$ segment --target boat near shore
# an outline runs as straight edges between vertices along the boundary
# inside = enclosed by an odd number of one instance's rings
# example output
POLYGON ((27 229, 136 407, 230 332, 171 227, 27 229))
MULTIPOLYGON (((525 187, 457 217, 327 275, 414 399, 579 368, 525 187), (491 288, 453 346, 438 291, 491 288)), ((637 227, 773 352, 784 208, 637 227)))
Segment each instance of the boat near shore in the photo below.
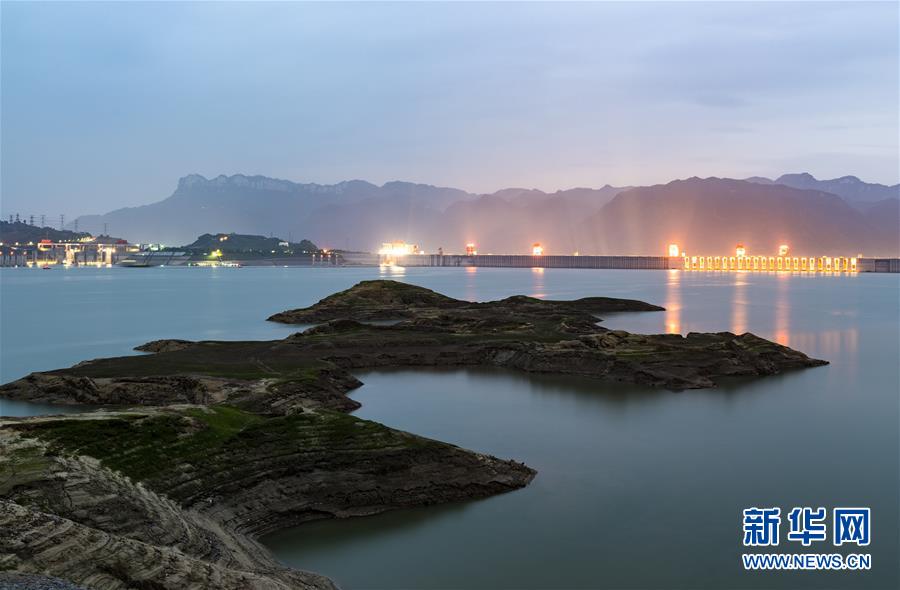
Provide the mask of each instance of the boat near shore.
POLYGON ((191 256, 185 252, 179 251, 144 251, 134 253, 117 263, 118 266, 127 267, 140 268, 164 266, 185 266, 189 261, 191 256))

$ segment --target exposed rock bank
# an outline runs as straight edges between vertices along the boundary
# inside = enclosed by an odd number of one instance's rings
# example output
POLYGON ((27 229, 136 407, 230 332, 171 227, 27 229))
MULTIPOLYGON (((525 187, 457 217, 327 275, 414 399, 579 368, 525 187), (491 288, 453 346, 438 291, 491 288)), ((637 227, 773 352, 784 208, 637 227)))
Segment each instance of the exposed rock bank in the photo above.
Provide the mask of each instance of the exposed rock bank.
POLYGON ((281 566, 254 540, 260 535, 314 519, 368 515, 392 509, 480 498, 526 486, 535 473, 528 467, 392 429, 345 414, 359 405, 345 394, 361 384, 351 370, 375 367, 494 366, 533 372, 562 373, 676 389, 710 387, 727 376, 757 377, 826 363, 751 334, 640 335, 600 328, 596 314, 612 311, 651 311, 663 309, 640 301, 594 298, 554 303, 521 296, 483 304, 459 301, 422 288, 391 281, 367 281, 306 308, 272 315, 274 321, 321 324, 279 341, 249 342, 158 340, 137 348, 153 354, 88 361, 67 369, 36 373, 0 387, 0 395, 21 400, 98 405, 121 409, 87 414, 0 420, 0 569, 60 577, 86 586, 102 588, 330 588, 327 578, 281 566), (401 320, 390 326, 359 323, 386 319, 401 320))

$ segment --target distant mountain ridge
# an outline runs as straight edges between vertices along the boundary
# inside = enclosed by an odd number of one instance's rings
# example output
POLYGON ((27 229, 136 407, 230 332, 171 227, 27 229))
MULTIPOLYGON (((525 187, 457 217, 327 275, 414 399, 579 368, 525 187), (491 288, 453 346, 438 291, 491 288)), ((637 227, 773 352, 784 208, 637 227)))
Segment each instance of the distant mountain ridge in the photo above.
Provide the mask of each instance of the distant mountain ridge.
POLYGON ((773 180, 762 177, 751 177, 746 179, 747 181, 764 184, 778 184, 800 189, 815 190, 834 194, 843 198, 852 205, 868 202, 873 203, 881 200, 900 197, 900 184, 889 186, 881 184, 864 182, 855 176, 848 176, 827 180, 820 180, 808 173, 794 173, 792 174, 785 174, 773 180))
POLYGON ((78 218, 81 227, 102 227, 103 222, 137 242, 161 242, 171 244, 185 244, 201 234, 225 230, 248 234, 289 236, 293 233, 304 235, 305 220, 317 209, 330 206, 346 208, 371 199, 387 199, 396 204, 409 199, 438 210, 454 202, 473 197, 463 190, 402 182, 392 182, 379 186, 360 180, 346 181, 332 185, 304 184, 262 176, 222 175, 209 179, 197 174, 181 177, 174 193, 161 201, 144 206, 119 209, 103 215, 89 215, 78 218))
POLYGON ((548 193, 535 189, 511 188, 480 195, 454 188, 396 181, 379 186, 359 179, 328 185, 301 183, 259 176, 235 175, 210 178, 194 174, 182 177, 172 195, 156 203, 78 218, 80 228, 107 227, 136 242, 188 243, 198 235, 222 231, 287 238, 304 236, 322 247, 373 251, 384 241, 403 240, 418 244, 428 251, 460 252, 467 241, 476 243, 480 252, 524 253, 535 240, 545 244, 547 253, 660 254, 671 241, 690 251, 730 251, 738 240, 768 249, 785 242, 820 253, 833 252, 897 255, 900 251, 900 222, 896 197, 880 198, 897 192, 898 187, 865 183, 854 177, 820 181, 807 174, 786 174, 773 181, 760 177, 742 180, 692 178, 649 187, 576 188, 548 193), (821 185, 843 190, 846 196, 812 187, 821 185))
POLYGON ((691 255, 732 255, 736 243, 742 243, 750 254, 775 255, 780 244, 788 244, 796 255, 855 255, 861 252, 871 255, 896 255, 900 250, 900 219, 891 226, 874 224, 872 220, 838 196, 827 192, 793 188, 777 183, 767 184, 720 178, 692 178, 649 187, 641 187, 620 193, 606 206, 586 222, 587 232, 583 237, 594 251, 643 254, 661 254, 668 243, 678 244, 691 255))

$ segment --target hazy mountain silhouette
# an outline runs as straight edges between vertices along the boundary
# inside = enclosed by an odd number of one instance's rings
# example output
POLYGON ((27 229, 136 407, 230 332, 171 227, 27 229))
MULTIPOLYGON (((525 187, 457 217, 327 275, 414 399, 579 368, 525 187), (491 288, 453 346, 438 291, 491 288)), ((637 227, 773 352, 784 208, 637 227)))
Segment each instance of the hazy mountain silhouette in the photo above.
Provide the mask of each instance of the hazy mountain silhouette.
MULTIPOLYGON (((462 190, 402 182, 392 182, 379 186, 360 180, 347 181, 332 185, 302 184, 259 176, 220 176, 210 179, 195 174, 181 178, 174 193, 163 201, 143 206, 119 209, 106 214, 79 217, 79 226, 85 229, 102 228, 104 223, 119 235, 124 235, 134 242, 159 242, 176 245, 187 244, 201 234, 227 230, 245 234, 276 235, 287 239, 312 237, 308 232, 321 217, 308 221, 314 211, 324 207, 338 207, 334 215, 344 216, 364 201, 383 198, 393 203, 412 201, 423 207, 442 210, 447 204, 473 197, 462 190)), ((330 235, 318 230, 318 238, 330 235)))
POLYGON ((745 180, 765 184, 779 184, 795 188, 821 191, 838 195, 852 205, 875 202, 890 198, 900 198, 900 184, 890 186, 873 183, 867 183, 854 176, 848 176, 827 180, 819 180, 808 173, 796 173, 792 174, 785 174, 773 180, 762 177, 752 177, 745 180))
MULTIPOLYGON (((175 245, 187 244, 201 234, 226 230, 240 233, 281 236, 286 239, 309 239, 323 247, 373 250, 384 241, 401 240, 425 244, 433 250, 443 244, 455 250, 462 250, 459 228, 469 228, 474 236, 503 235, 520 219, 534 220, 535 224, 543 217, 545 226, 570 225, 609 201, 620 189, 608 186, 600 189, 578 188, 549 194, 533 189, 505 189, 492 195, 476 195, 458 189, 403 182, 390 182, 380 186, 357 180, 330 185, 302 184, 259 176, 219 176, 210 180, 197 174, 181 178, 174 193, 163 201, 143 206, 119 209, 103 215, 82 216, 78 220, 79 226, 87 229, 108 227, 136 242, 160 242, 175 245), (492 200, 502 209, 490 214, 492 200)), ((496 241, 497 251, 520 244, 511 239, 496 241)), ((530 228, 521 226, 522 235, 530 235, 530 228)))
POLYGON ((767 184, 720 178, 692 178, 649 187, 638 188, 622 192, 585 224, 589 250, 606 253, 662 254, 668 243, 676 243, 689 253, 701 255, 730 254, 737 243, 743 243, 751 254, 775 255, 780 244, 789 244, 798 255, 855 254, 861 252, 871 255, 896 254, 899 229, 896 216, 892 224, 877 222, 851 206, 838 196, 820 191, 796 189, 780 184, 767 184))
MULTIPOLYGON (((102 228, 106 222, 110 230, 133 241, 187 244, 201 234, 223 231, 281 237, 293 241, 308 239, 325 248, 376 250, 383 241, 402 240, 419 244, 427 251, 461 252, 467 242, 474 242, 482 253, 525 253, 536 240, 545 244, 547 253, 662 254, 672 241, 697 254, 732 252, 735 242, 744 242, 751 252, 770 253, 783 242, 811 255, 856 253, 898 255, 900 223, 896 198, 856 202, 856 209, 834 193, 788 187, 783 182, 794 182, 797 175, 786 175, 772 182, 759 178, 743 180, 693 178, 650 187, 577 188, 551 193, 526 188, 511 188, 480 196, 457 189, 394 181, 381 186, 358 180, 329 185, 303 184, 257 176, 221 176, 211 179, 193 175, 182 178, 172 196, 151 205, 117 210, 102 216, 79 217, 81 229, 102 228)), ((857 187, 852 194, 880 195, 882 189, 857 187)), ((844 187, 858 185, 851 181, 838 183, 844 187)), ((895 188, 858 182, 869 187, 895 188)))
POLYGON ((900 198, 889 198, 872 204, 866 207, 863 214, 868 223, 887 241, 886 248, 879 251, 896 257, 900 251, 900 215, 900 198))

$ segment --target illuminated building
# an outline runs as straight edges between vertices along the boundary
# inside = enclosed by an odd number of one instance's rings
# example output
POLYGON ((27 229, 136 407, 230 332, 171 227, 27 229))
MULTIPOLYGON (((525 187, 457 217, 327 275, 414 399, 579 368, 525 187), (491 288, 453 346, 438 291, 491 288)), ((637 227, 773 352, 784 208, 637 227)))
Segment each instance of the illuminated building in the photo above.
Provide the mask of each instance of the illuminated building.
POLYGON ((394 241, 396 242, 383 243, 382 246, 378 253, 383 256, 401 256, 420 253, 417 245, 399 241, 394 241))
POLYGON ((674 244, 669 244, 668 249, 668 255, 671 257, 678 257, 680 254, 680 250, 678 245, 673 243, 674 244))
POLYGON ((544 250, 542 245, 538 242, 537 242, 532 245, 532 255, 536 256, 540 256, 543 255, 544 250))
POLYGON ((681 252, 683 261, 679 266, 685 270, 696 271, 728 271, 799 272, 852 273, 860 272, 860 262, 861 256, 853 257, 792 257, 788 255, 789 249, 787 245, 781 245, 779 249, 779 256, 768 256, 748 255, 743 245, 738 243, 734 256, 687 256, 685 252, 681 252))
POLYGON ((779 251, 778 255, 781 257, 787 256, 789 253, 789 247, 787 244, 783 244, 779 246, 779 251))
MULTIPOLYGON (((138 249, 124 240, 110 241, 98 241, 95 237, 88 241, 81 237, 76 240, 55 242, 47 238, 39 240, 37 243, 29 242, 27 246, 8 252, 6 258, 10 260, 15 260, 12 265, 17 265, 37 267, 46 267, 51 265, 74 266, 110 266, 130 252, 138 249)), ((3 266, 11 265, 5 262, 3 266)))
POLYGON ((465 251, 467 256, 472 256, 477 255, 476 245, 473 243, 467 243, 466 246, 465 251))

